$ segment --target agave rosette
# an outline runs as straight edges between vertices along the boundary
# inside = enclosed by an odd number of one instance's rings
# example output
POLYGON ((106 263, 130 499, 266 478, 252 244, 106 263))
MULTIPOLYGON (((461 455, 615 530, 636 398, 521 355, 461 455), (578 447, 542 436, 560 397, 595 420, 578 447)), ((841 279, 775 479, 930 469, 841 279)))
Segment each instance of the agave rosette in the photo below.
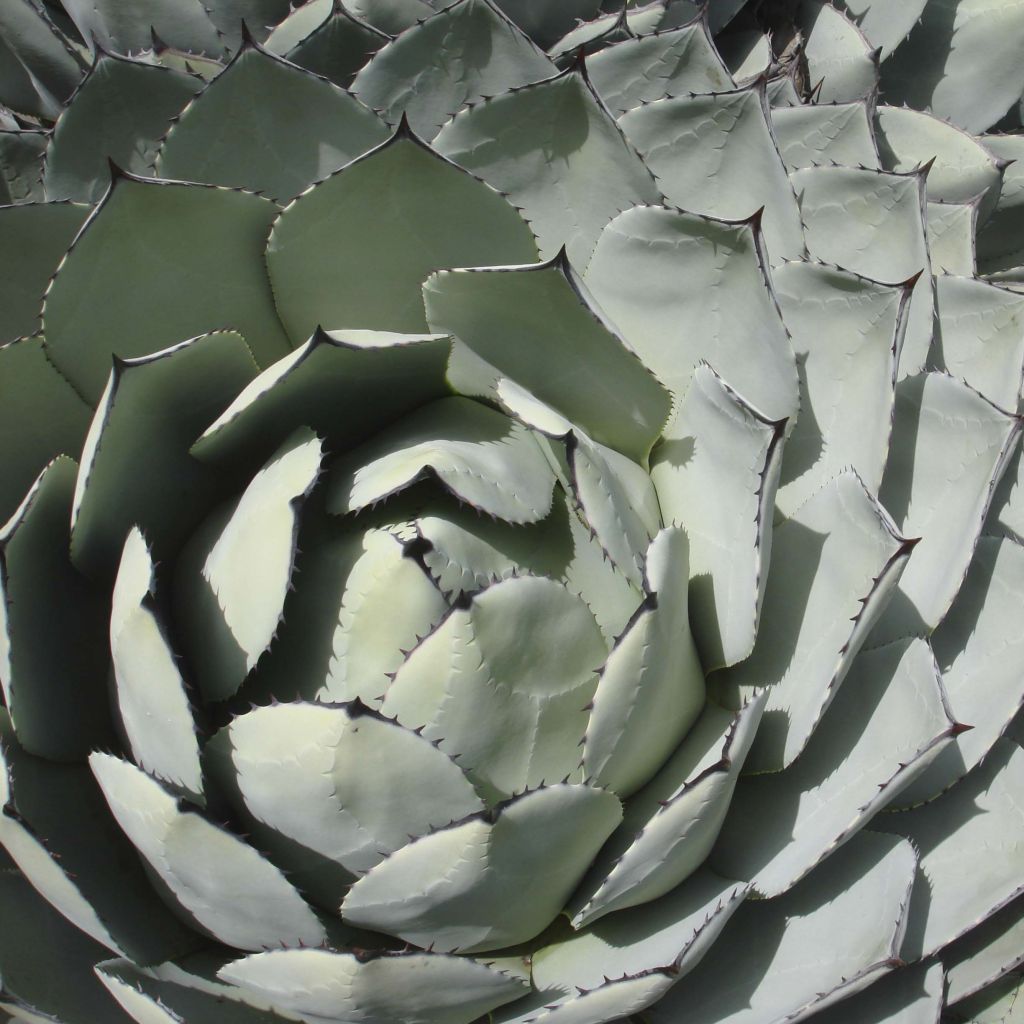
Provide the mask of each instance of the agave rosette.
POLYGON ((974 133, 1020 126, 1019 3, 793 4, 782 13, 666 0, 603 13, 596 2, 315 0, 292 11, 281 1, 15 2, 0 12, 3 184, 1 349, 0 710, 0 1006, 17 1021, 272 1024, 282 1021, 444 1024, 595 1024, 622 1018, 691 1023, 1012 1021, 1022 949, 1024 529, 1019 488, 1024 302, 1019 135, 974 133))

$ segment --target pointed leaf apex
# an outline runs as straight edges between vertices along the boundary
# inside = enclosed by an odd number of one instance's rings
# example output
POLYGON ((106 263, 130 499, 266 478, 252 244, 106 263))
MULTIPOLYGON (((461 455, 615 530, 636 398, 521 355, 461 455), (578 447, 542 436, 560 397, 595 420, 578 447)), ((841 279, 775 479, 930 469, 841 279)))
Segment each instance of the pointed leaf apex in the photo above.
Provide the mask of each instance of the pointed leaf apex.
MULTIPOLYGON (((150 26, 150 35, 154 54, 159 55, 167 51, 170 47, 158 34, 154 26, 150 26)), ((93 43, 94 47, 98 46, 94 38, 93 43)))
POLYGON ((762 221, 766 206, 762 205, 748 217, 744 223, 749 224, 753 231, 760 232, 762 228, 762 221))
POLYGON ((954 721, 949 731, 949 735, 954 738, 974 729, 974 726, 954 721))
POLYGON ((578 74, 589 86, 590 82, 586 61, 586 49, 584 45, 580 45, 576 50, 573 60, 567 69, 567 74, 578 74))
POLYGON ((918 167, 916 172, 920 177, 922 181, 926 180, 936 160, 936 156, 934 156, 926 162, 918 167))
POLYGON ((903 281, 898 283, 897 286, 908 292, 912 291, 915 286, 924 273, 924 269, 922 269, 912 275, 903 281))
POLYGON ((258 48, 258 42, 253 35, 245 18, 241 18, 241 42, 240 51, 244 51, 258 48))
POLYGON ((869 51, 868 55, 870 60, 875 64, 876 68, 880 67, 881 57, 883 50, 883 46, 879 46, 869 51))
POLYGON ((403 110, 398 124, 395 129, 393 138, 414 138, 415 136, 409 120, 407 111, 403 110))
POLYGON ((995 167, 999 173, 1003 173, 1013 164, 1017 162, 1017 159, 1009 158, 996 157, 994 160, 995 167))

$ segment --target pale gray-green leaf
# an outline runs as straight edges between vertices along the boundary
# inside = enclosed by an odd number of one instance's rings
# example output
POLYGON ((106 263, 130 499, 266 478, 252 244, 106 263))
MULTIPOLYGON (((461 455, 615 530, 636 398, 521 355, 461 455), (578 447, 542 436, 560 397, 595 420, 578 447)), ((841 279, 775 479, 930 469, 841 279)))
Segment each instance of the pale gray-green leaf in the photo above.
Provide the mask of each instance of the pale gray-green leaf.
POLYGON ((278 209, 273 203, 249 193, 199 185, 155 182, 120 176, 79 235, 49 287, 42 315, 47 351, 56 366, 89 401, 98 402, 109 374, 112 350, 123 358, 142 356, 227 325, 240 331, 261 367, 288 353, 288 342, 280 326, 261 257, 270 223, 278 209))
POLYGON ((260 462, 294 430, 306 424, 342 451, 377 433, 379 429, 426 402, 446 395, 450 390, 444 378, 452 339, 443 335, 412 335, 373 331, 354 330, 335 332, 318 331, 304 344, 266 370, 240 391, 222 415, 209 424, 191 451, 199 459, 221 465, 247 466, 254 460, 260 462))
POLYGON ((995 406, 968 386, 943 373, 929 373, 905 380, 897 386, 892 443, 879 497, 906 536, 922 538, 910 559, 889 613, 880 625, 878 640, 916 632, 931 632, 946 614, 967 570, 995 488, 1008 463, 1021 432, 1021 420, 995 406))
POLYGON ((148 772, 186 791, 193 798, 200 797, 203 791, 196 726, 179 666, 167 638, 166 627, 155 606, 155 571, 147 541, 136 527, 127 536, 113 592, 110 626, 110 641, 118 710, 135 762, 148 772))
POLYGON ((537 265, 440 272, 424 283, 424 300, 431 329, 453 333, 464 345, 455 347, 450 374, 457 384, 460 373, 469 377, 472 394, 495 395, 500 376, 507 376, 596 440, 642 464, 669 416, 671 405, 669 393, 598 308, 573 266, 563 254, 551 261, 537 265), (488 373, 475 369, 472 359, 486 362, 488 373))
POLYGON ((106 753, 92 753, 90 763, 115 819, 153 871, 202 930, 227 945, 250 950, 303 944, 316 947, 327 938, 322 924, 278 868, 242 840, 203 818, 196 810, 183 809, 161 785, 133 765, 106 753))
POLYGON ((770 556, 774 498, 781 462, 784 421, 772 422, 728 386, 707 364, 697 366, 693 381, 664 437, 652 454, 651 474, 665 521, 685 528, 690 539, 689 588, 695 638, 706 670, 741 662, 753 650, 770 556))
POLYGON ((766 246, 772 262, 799 257, 804 248, 797 201, 769 125, 767 103, 763 88, 754 85, 740 90, 659 100, 623 114, 619 122, 628 139, 640 152, 669 202, 689 212, 742 221, 764 207, 762 224, 766 246))
POLYGON ((645 576, 648 603, 617 642, 601 672, 583 745, 583 765, 588 781, 608 789, 625 799, 651 779, 694 724, 705 704, 704 676, 690 627, 686 581, 689 576, 689 543, 685 531, 671 526, 660 532, 647 549, 645 576))
POLYGON ((897 357, 905 331, 911 293, 909 288, 882 284, 827 265, 808 262, 791 262, 774 269, 773 280, 797 361, 800 379, 799 416, 785 443, 781 479, 775 502, 780 511, 789 516, 828 480, 847 467, 855 470, 873 494, 881 484, 888 449, 897 357))
POLYGON ((537 258, 532 232, 504 197, 440 157, 401 131, 389 142, 319 183, 288 206, 273 226, 266 256, 278 310, 295 347, 305 342, 319 324, 329 330, 357 328, 416 333, 427 330, 420 287, 431 272, 443 267, 529 262, 537 258))
POLYGON ((945 1004, 942 965, 934 963, 913 966, 894 971, 874 982, 862 991, 833 1005, 814 1016, 816 1024, 931 1024, 936 1024, 945 1004))
POLYGON ((557 69, 525 34, 488 0, 458 0, 402 34, 378 52, 355 77, 351 91, 369 107, 379 112, 390 124, 397 124, 403 112, 413 130, 421 137, 430 141, 455 113, 484 99, 556 75, 557 69))
POLYGON ((332 469, 327 495, 328 511, 338 514, 358 511, 384 499, 431 475, 462 502, 514 524, 541 521, 550 511, 555 479, 542 452, 527 429, 479 402, 459 396, 432 402, 379 434, 374 439, 346 454, 332 469))
POLYGON ((717 945, 730 956, 709 955, 649 1014, 654 1024, 685 1020, 690 1024, 760 1024, 765 1021, 799 1021, 860 990, 890 970, 902 935, 908 891, 915 874, 916 858, 909 843, 863 831, 789 894, 774 900, 745 902, 727 924, 717 945), (865 906, 873 908, 870 914, 862 913, 865 906))
POLYGON ((771 112, 771 123, 784 164, 791 171, 806 167, 834 163, 875 168, 879 166, 879 158, 866 101, 853 101, 844 103, 774 107, 771 112))
POLYGON ((622 823, 599 853, 569 907, 576 928, 616 911, 644 904, 654 904, 700 868, 715 843, 764 708, 764 694, 752 698, 738 713, 731 713, 710 701, 691 731, 650 782, 627 802, 622 823))
POLYGON ((116 0, 67 0, 62 4, 84 40, 93 40, 105 50, 123 54, 137 54, 151 49, 153 31, 168 45, 186 51, 193 51, 217 58, 224 53, 225 43, 200 0, 137 0, 129 5, 116 0))
POLYGON ((421 952, 387 955, 364 961, 349 953, 337 953, 326 950, 281 950, 256 954, 227 964, 217 973, 223 979, 258 993, 286 1012, 332 1019, 357 1019, 363 1024, 389 1024, 400 1020, 408 1024, 467 1024, 523 994, 525 986, 521 981, 468 958, 421 952))
POLYGON ((722 875, 750 880, 757 892, 769 898, 785 892, 820 864, 921 773, 950 739, 953 729, 932 652, 924 641, 913 639, 858 654, 840 692, 798 760, 784 771, 741 778, 710 862, 722 875))
POLYGON ((1024 295, 973 278, 945 275, 936 278, 936 299, 937 313, 935 345, 938 365, 979 392, 1002 409, 1016 411, 1024 380, 1024 295))
POLYGON ((947 274, 974 277, 977 271, 976 237, 979 215, 980 196, 963 204, 927 202, 926 214, 928 243, 933 272, 937 275, 947 274))
POLYGON ((520 209, 536 233, 542 257, 551 258, 564 247, 573 261, 585 266, 606 223, 622 210, 641 203, 658 203, 662 199, 649 170, 628 142, 581 72, 572 69, 563 75, 490 99, 456 116, 435 138, 437 150, 504 193, 520 209))
POLYGON ((127 533, 137 524, 163 559, 176 551, 207 510, 224 496, 224 474, 193 459, 188 450, 205 425, 220 414, 239 390, 251 381, 257 370, 244 339, 234 332, 222 331, 191 339, 151 355, 116 361, 84 443, 72 510, 71 553, 73 562, 86 574, 105 581, 113 578, 127 533))
POLYGON ((803 56, 807 63, 807 73, 816 90, 816 102, 825 103, 838 102, 842 103, 865 99, 876 89, 878 80, 878 64, 871 44, 854 22, 825 0, 807 0, 801 7, 800 28, 804 37, 803 56))
POLYGON ((594 855, 622 818, 621 804, 611 793, 585 786, 560 784, 530 792, 503 806, 493 824, 477 818, 412 842, 386 859, 353 885, 341 908, 342 919, 443 951, 471 952, 506 947, 533 937, 554 919, 579 881, 594 855))
POLYGON ((1002 181, 995 208, 987 222, 980 227, 977 240, 979 268, 986 273, 1024 266, 1024 244, 1021 240, 1024 229, 1024 138, 1016 135, 990 135, 981 137, 987 149, 1004 164, 1002 181))
POLYGON ((910 32, 923 12, 928 0, 905 0, 897 5, 884 0, 840 0, 840 6, 845 9, 874 47, 881 47, 881 59, 885 60, 910 32))
POLYGON ((44 183, 48 199, 70 199, 88 202, 98 201, 110 185, 109 159, 126 170, 139 175, 151 174, 159 143, 173 119, 202 87, 201 79, 181 71, 110 54, 97 54, 94 64, 58 120, 46 157, 44 183))
POLYGON ((880 282, 894 283, 906 281, 918 274, 910 306, 906 334, 899 362, 900 377, 919 372, 926 362, 932 334, 934 301, 925 223, 925 179, 920 173, 899 174, 859 168, 817 167, 796 171, 791 177, 798 196, 810 256, 880 282))
POLYGON ((910 555, 911 545, 900 535, 888 514, 852 472, 843 473, 821 489, 774 530, 772 558, 757 641, 750 659, 708 678, 712 693, 729 706, 737 706, 745 693, 768 686, 767 709, 749 760, 755 770, 778 770, 791 764, 802 751, 839 688, 859 648, 887 604, 910 555))
POLYGON ((196 674, 196 681, 207 700, 222 700, 233 694, 271 643, 279 623, 294 564, 298 513, 303 499, 315 485, 320 469, 323 445, 309 430, 301 429, 290 437, 250 483, 241 496, 208 520, 193 537, 177 569, 177 609, 182 639, 196 674))
POLYGON ((248 189, 284 202, 386 140, 389 132, 380 119, 341 88, 253 45, 244 47, 230 64, 185 109, 175 121, 159 149, 155 167, 159 176, 248 189))
POLYGON ((599 51, 586 59, 588 71, 593 86, 609 110, 616 116, 643 104, 687 93, 721 92, 732 88, 734 83, 712 42, 705 21, 674 29, 638 36, 599 51))
POLYGON ((909 838, 919 852, 920 869, 910 902, 907 933, 900 953, 905 960, 916 960, 940 950, 1021 893, 1020 865, 1024 849, 1024 807, 1020 801, 1024 786, 1024 750, 1010 740, 1000 740, 986 760, 961 782, 938 799, 912 810, 887 812, 875 818, 873 827, 909 838))
POLYGON ((405 728, 418 729, 455 759, 490 804, 527 789, 569 777, 580 778, 580 750, 588 720, 588 708, 597 684, 597 673, 607 656, 608 646, 586 604, 554 580, 525 576, 500 581, 475 595, 467 608, 455 608, 439 627, 420 643, 398 670, 381 706, 383 714, 396 717, 405 728), (545 651, 542 672, 537 668, 536 650, 545 651), (529 646, 522 643, 524 635, 531 638, 529 646))

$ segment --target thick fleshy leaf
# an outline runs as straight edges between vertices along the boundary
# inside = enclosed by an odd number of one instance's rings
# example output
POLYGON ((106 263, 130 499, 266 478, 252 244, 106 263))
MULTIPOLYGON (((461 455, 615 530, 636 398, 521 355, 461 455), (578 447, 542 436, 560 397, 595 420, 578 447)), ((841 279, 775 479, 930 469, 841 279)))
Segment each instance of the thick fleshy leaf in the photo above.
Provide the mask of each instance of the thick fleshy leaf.
POLYGON ((55 365, 88 400, 98 402, 108 377, 112 350, 122 359, 147 355, 188 338, 229 326, 241 332, 261 367, 288 353, 288 343, 280 327, 261 258, 269 225, 278 208, 273 203, 248 193, 207 186, 148 181, 130 176, 120 176, 85 226, 53 280, 45 300, 43 320, 47 351, 55 365))
POLYGON ((607 645, 588 607, 577 597, 554 580, 524 576, 501 581, 475 595, 467 608, 456 608, 442 624, 415 648, 395 676, 381 707, 382 712, 434 741, 459 764, 490 804, 521 791, 569 777, 580 778, 580 751, 599 669, 607 656, 607 645), (545 652, 539 671, 537 651, 545 652))
POLYGON ((928 0, 905 0, 898 4, 891 4, 884 0, 840 0, 840 6, 846 10, 872 44, 881 48, 881 59, 885 60, 909 33, 921 16, 928 0))
POLYGON ((656 1024, 684 1019, 695 1024, 760 1024, 764 1021, 798 1021, 862 989, 893 968, 905 927, 906 907, 917 861, 910 843, 863 831, 792 891, 775 900, 746 901, 726 925, 717 947, 729 950, 730 956, 708 955, 649 1015, 656 1024))
POLYGON ((414 131, 423 139, 430 140, 455 113, 486 98, 556 75, 557 69, 532 42, 489 0, 458 0, 407 31, 379 51, 356 76, 351 91, 369 107, 379 112, 390 123, 396 125, 403 113, 414 131))
POLYGON ((686 582, 689 575, 689 543, 685 531, 671 526, 657 535, 647 551, 645 589, 650 596, 644 607, 617 642, 602 670, 584 740, 583 764, 588 780, 625 798, 647 783, 680 743, 705 706, 704 676, 690 629, 686 582))
POLYGON ((220 1024, 286 1024, 289 1019, 261 1006, 257 1007, 255 994, 224 984, 216 986, 206 983, 194 984, 194 979, 173 964, 152 969, 140 969, 128 959, 105 960, 95 966, 95 974, 115 1002, 138 1024, 179 1024, 184 1020, 200 1021, 208 1018, 220 1024), (173 974, 174 980, 169 980, 163 974, 173 974), (243 995, 250 1001, 241 1002, 243 995))
POLYGON ((767 103, 763 87, 755 86, 735 91, 660 100, 628 112, 619 120, 624 132, 649 165, 668 200, 685 211, 741 221, 763 207, 762 228, 772 262, 799 257, 803 250, 799 208, 769 126, 767 103))
POLYGON ((428 320, 433 330, 451 332, 462 342, 453 352, 450 377, 460 390, 489 397, 495 393, 500 375, 505 375, 585 431, 591 438, 642 464, 670 414, 670 395, 595 304, 564 252, 545 264, 441 272, 427 279, 423 291, 428 320))
POLYGON ((91 754, 90 764, 116 820, 158 878, 201 929, 219 941, 239 949, 256 950, 281 946, 318 945, 327 938, 322 923, 278 869, 242 840, 210 822, 171 795, 159 783, 131 764, 104 753, 91 754))
POLYGON ((264 996, 274 1005, 293 1013, 331 1019, 357 1019, 365 1024, 391 1024, 399 1020, 409 1024, 467 1024, 523 994, 524 982, 468 958, 418 952, 379 957, 364 961, 349 953, 337 953, 325 950, 278 950, 254 955, 226 964, 218 973, 221 978, 264 996))
POLYGON ((199 460, 238 467, 262 460, 296 428, 307 424, 337 450, 346 450, 425 402, 444 396, 450 390, 444 378, 452 339, 443 335, 410 335, 356 330, 336 332, 317 331, 310 340, 276 363, 241 390, 222 415, 209 425, 191 450, 199 460))
POLYGON ((804 37, 803 52, 809 78, 816 86, 816 101, 823 103, 856 101, 871 95, 878 85, 878 62, 871 44, 857 26, 834 6, 824 0, 811 0, 802 4, 800 27, 804 37))
POLYGON ((45 7, 30 0, 9 0, 0 11, 0 36, 25 70, 42 101, 58 110, 68 99, 81 79, 85 63, 79 50, 57 29, 45 7))
POLYGON ((1024 589, 1024 549, 1010 539, 981 537, 965 580, 951 608, 932 637, 952 709, 958 720, 974 727, 960 735, 952 748, 943 752, 921 778, 899 797, 897 803, 906 806, 929 800, 958 781, 985 758, 1024 702, 1020 668, 1022 640, 1013 624, 1013 616, 1024 589))
POLYGON ((932 630, 947 612, 967 570, 994 491, 1020 435, 1022 421, 995 406, 969 387, 942 373, 931 373, 906 380, 897 386, 892 444, 879 497, 907 537, 921 537, 899 584, 899 590, 879 629, 878 640, 932 630))
MULTIPOLYGON (((982 132, 1000 120, 1024 93, 1024 67, 1018 58, 1024 43, 1024 7, 1015 0, 946 0, 925 4, 918 21, 895 58, 883 64, 882 85, 885 96, 894 104, 906 104, 917 109, 929 109, 937 116, 949 120, 972 132, 982 132)), ((916 9, 920 4, 907 5, 916 9)))
POLYGON ((110 638, 118 711, 135 762, 148 772, 186 791, 195 800, 203 791, 196 727, 183 679, 155 601, 155 571, 146 539, 136 527, 127 536, 113 592, 110 626, 110 638))
POLYGON ((293 63, 325 78, 344 88, 349 88, 357 72, 366 64, 369 57, 389 41, 390 37, 354 16, 341 0, 315 0, 297 9, 274 30, 266 44, 269 50, 285 57, 293 63), (299 38, 289 32, 278 34, 292 20, 301 20, 308 25, 308 20, 316 12, 320 22, 299 38))
POLYGON ((980 227, 977 241, 979 270, 989 273, 1024 265, 1024 244, 1021 240, 1024 227, 1024 138, 1018 135, 990 135, 982 137, 985 147, 1003 163, 1003 177, 995 208, 987 222, 980 227))
POLYGON ((18 204, 44 200, 42 160, 50 138, 49 132, 17 129, 0 129, 0 204, 18 204))
POLYGON ((628 1006, 632 1012, 638 1012, 661 996, 698 963, 747 894, 747 889, 705 870, 693 877, 690 882, 651 905, 605 919, 579 933, 540 948, 532 957, 532 981, 549 1014, 541 1014, 535 1020, 556 1022, 608 1019, 594 1015, 594 1007, 628 1006), (632 979, 653 983, 642 989, 647 999, 638 999, 637 985, 629 985, 632 979))
POLYGON ((928 202, 926 210, 928 244, 933 271, 937 275, 946 274, 973 277, 977 270, 976 237, 980 196, 963 204, 928 202))
POLYGON ((174 118, 203 86, 200 78, 181 71, 106 53, 97 53, 94 64, 56 124, 46 158, 44 183, 48 199, 69 199, 92 203, 98 201, 110 186, 109 160, 137 175, 150 175, 159 143, 174 118))
POLYGON ((604 230, 583 281, 632 348, 680 402, 689 389, 695 366, 704 360, 763 414, 776 421, 795 414, 798 406, 798 381, 791 349, 768 276, 758 222, 727 223, 663 208, 637 208, 621 214, 604 230))
POLYGON ((639 465, 614 450, 597 444, 577 432, 569 449, 572 483, 583 512, 598 541, 616 567, 638 588, 642 585, 645 553, 662 522, 657 494, 649 476, 639 465))
POLYGON ((1024 810, 1020 804, 1024 786, 1024 750, 1009 740, 1000 740, 984 762, 945 795, 918 808, 876 815, 873 827, 909 838, 920 854, 920 870, 910 903, 908 928, 901 954, 906 961, 922 958, 938 951, 1021 893, 1020 863, 1024 846, 1024 810))
POLYGON ((974 1024, 1019 1024, 1022 1019, 1021 1014, 1024 1009, 1024 980, 1018 972, 1012 972, 1004 978, 957 1005, 955 1010, 962 1020, 967 1020, 974 1024))
POLYGON ((1018 898, 942 951, 942 960, 948 977, 948 1000, 951 1004, 979 992, 1015 968, 1019 968, 1024 957, 1024 901, 1018 898))
POLYGON ((541 523, 516 526, 482 516, 462 505, 451 509, 434 508, 416 520, 417 534, 430 546, 423 554, 423 562, 443 593, 454 601, 461 595, 475 592, 499 580, 525 574, 560 578, 564 576, 572 556, 573 543, 569 523, 570 512, 561 491, 556 489, 551 513, 541 523))
POLYGON ((719 835, 737 779, 759 723, 764 705, 764 694, 754 697, 735 715, 709 701, 701 718, 651 781, 626 803, 623 822, 602 849, 569 906, 574 927, 581 927, 612 912, 644 904, 654 904, 700 868, 719 835))
POLYGON ((203 428, 223 411, 233 396, 253 378, 257 369, 243 338, 234 332, 216 332, 132 360, 116 360, 84 444, 72 511, 71 554, 75 566, 96 579, 112 580, 128 531, 137 524, 162 559, 174 553, 200 519, 225 494, 225 474, 190 457, 189 448, 203 428))
POLYGON ((604 550, 598 542, 589 526, 575 510, 569 509, 567 517, 570 536, 569 561, 564 570, 565 585, 573 593, 579 595, 591 610, 603 634, 610 643, 622 634, 643 600, 643 593, 610 563, 604 550))
POLYGON ((789 170, 832 163, 857 166, 879 167, 879 157, 866 103, 862 101, 855 102, 773 108, 771 112, 772 127, 784 162, 789 170))
POLYGON ((923 173, 900 174, 848 167, 814 167, 796 171, 791 178, 798 195, 810 256, 880 282, 904 282, 918 275, 912 296, 906 333, 899 364, 901 377, 921 371, 926 362, 931 339, 934 302, 925 224, 925 182, 923 173))
POLYGON ((748 88, 760 82, 768 74, 773 63, 773 55, 771 42, 767 34, 755 28, 740 28, 735 31, 724 34, 716 41, 716 46, 735 83, 742 88, 748 88))
POLYGON ((58 760, 78 760, 97 745, 110 742, 112 732, 105 691, 110 652, 105 648, 106 610, 103 595, 75 570, 68 557, 70 512, 77 467, 72 459, 60 457, 47 466, 11 519, 0 531, 0 674, 6 706, 11 711, 20 743, 32 753, 58 760))
POLYGON ((128 6, 119 0, 67 0, 62 4, 84 40, 92 40, 107 51, 125 54, 139 53, 151 49, 153 32, 172 47, 218 57, 224 53, 224 43, 203 5, 197 0, 138 0, 128 6))
POLYGON ((317 481, 322 455, 321 440, 303 428, 291 436, 251 482, 237 502, 213 515, 193 537, 177 569, 177 604, 180 633, 201 691, 208 700, 222 700, 232 695, 270 645, 277 629, 293 569, 298 516, 302 501, 317 481))
POLYGON ((800 413, 785 445, 777 507, 788 516, 832 477, 847 467, 854 469, 872 493, 877 493, 885 467, 894 399, 896 363, 906 325, 912 286, 884 285, 827 265, 795 261, 774 269, 773 279, 797 360, 800 377, 800 413))
POLYGON ((997 159, 969 134, 938 118, 922 111, 892 106, 879 106, 876 111, 876 134, 883 165, 887 171, 908 172, 926 164, 930 165, 928 176, 928 197, 930 201, 962 203, 985 193, 991 193, 991 200, 983 204, 986 216, 994 205, 1002 175, 997 159))
POLYGON ((0 819, 0 841, 27 880, 46 901, 83 932, 113 952, 146 964, 181 955, 199 946, 203 940, 177 920, 158 897, 129 843, 118 829, 87 765, 59 764, 27 754, 16 741, 6 714, 0 714, 0 796, 5 804, 0 819))
POLYGON ((396 35, 433 14, 433 8, 427 0, 344 0, 352 13, 372 26, 379 31, 392 35, 396 35))
POLYGON ((936 278, 937 315, 935 346, 940 367, 962 380, 1001 408, 1015 412, 1024 382, 1024 295, 979 280, 946 275, 936 278))
POLYGON ((889 516, 852 472, 845 472, 820 490, 774 531, 772 557, 761 621, 753 653, 747 661, 708 678, 713 694, 728 706, 738 706, 744 694, 768 685, 766 713, 750 757, 750 768, 773 771, 788 766, 800 754, 839 688, 859 648, 889 600, 914 546, 901 537, 889 516))
POLYGON ((5 520, 14 513, 34 480, 47 463, 58 455, 80 451, 93 412, 47 359, 41 337, 28 337, 0 346, 0 446, 3 454, 4 473, 0 478, 0 519, 5 520))
POLYGON ((599 848, 621 820, 621 803, 610 792, 579 785, 555 785, 528 793, 504 805, 492 823, 476 818, 412 842, 381 862, 353 886, 341 907, 343 920, 400 937, 419 946, 466 953, 509 946, 527 940, 542 931, 558 914, 599 848))
POLYGON ((798 760, 784 771, 741 778, 710 863, 724 875, 749 880, 760 894, 770 898, 786 891, 823 861, 924 770, 955 732, 932 653, 926 642, 914 639, 859 653, 840 692, 798 760))
POLYGON ((548 55, 563 66, 573 61, 582 51, 585 56, 613 47, 635 36, 646 35, 656 32, 665 16, 665 6, 660 2, 640 5, 600 14, 591 20, 580 22, 547 49, 548 55))
POLYGON ((513 523, 539 522, 550 511, 555 478, 540 448, 525 427, 482 404, 463 397, 452 397, 426 405, 346 455, 332 469, 327 495, 328 511, 339 515, 362 510, 425 478, 433 477, 459 500, 483 512, 513 523))
POLYGON ((651 474, 665 521, 684 527, 690 539, 689 584, 695 638, 706 670, 741 662, 753 649, 769 561, 774 498, 781 462, 784 421, 771 422, 733 390, 707 365, 698 365, 691 385, 664 437, 652 454, 651 474))
POLYGON ((544 0, 496 0, 497 6, 501 9, 532 38, 536 39, 540 45, 545 47, 554 43, 569 29, 580 20, 585 20, 594 16, 599 10, 599 0, 567 0, 554 6, 544 0))
POLYGON ((88 207, 69 203, 25 203, 17 206, 0 207, 0 284, 0 342, 6 342, 35 333, 40 325, 40 309, 44 292, 58 265, 89 213, 88 207))
POLYGON ((182 112, 163 141, 155 165, 159 176, 249 189, 283 202, 383 142, 389 134, 379 118, 339 87, 293 65, 250 43, 242 48, 225 70, 182 112))
POLYGON ((130 1024, 131 1019, 114 1005, 93 974, 93 964, 109 956, 109 951, 77 929, 45 902, 26 880, 16 871, 0 870, 0 914, 5 922, 17 922, 17 926, 0 929, 0 965, 4 986, 0 1001, 25 1012, 17 1024, 27 1021, 48 1023, 58 1019, 67 1024, 130 1024))
POLYGON ((587 58, 588 73, 594 88, 610 111, 616 116, 643 104, 688 93, 722 92, 733 87, 732 79, 711 40, 706 23, 703 19, 692 24, 669 30, 638 36, 602 50, 587 58))
POLYGON ((221 34, 225 37, 230 48, 235 49, 243 42, 245 31, 241 25, 245 19, 247 31, 260 42, 268 35, 271 26, 275 25, 286 17, 290 10, 290 0, 205 0, 204 6, 210 19, 221 34))
POLYGON ((442 267, 530 262, 537 257, 531 231, 504 197, 438 156, 402 129, 392 140, 318 184, 288 206, 273 226, 266 257, 278 309, 294 345, 304 343, 319 324, 329 329, 359 328, 416 333, 426 330, 420 285, 431 272, 442 267))
POLYGON ((534 229, 543 258, 550 258, 564 248, 575 263, 585 265, 605 224, 623 209, 639 204, 661 202, 661 196, 647 167, 626 140, 581 70, 572 69, 559 76, 485 101, 455 117, 435 138, 437 150, 508 196, 534 229))
POLYGON ((874 982, 861 992, 843 1000, 814 1015, 817 1024, 923 1024, 936 1024, 944 1006, 943 975, 942 964, 930 964, 896 970, 874 982))
POLYGON ((426 739, 358 708, 296 703, 259 708, 237 718, 210 741, 206 757, 216 780, 264 848, 299 880, 316 864, 309 851, 330 862, 333 872, 320 869, 319 894, 333 891, 334 910, 350 882, 414 839, 483 811, 483 804, 454 762, 426 739))
POLYGON ((363 535, 358 555, 344 577, 344 591, 338 604, 330 662, 318 698, 349 701, 358 699, 368 705, 379 704, 395 673, 405 660, 407 652, 440 623, 448 609, 442 594, 413 558, 407 556, 407 548, 392 534, 384 530, 371 530, 363 535))

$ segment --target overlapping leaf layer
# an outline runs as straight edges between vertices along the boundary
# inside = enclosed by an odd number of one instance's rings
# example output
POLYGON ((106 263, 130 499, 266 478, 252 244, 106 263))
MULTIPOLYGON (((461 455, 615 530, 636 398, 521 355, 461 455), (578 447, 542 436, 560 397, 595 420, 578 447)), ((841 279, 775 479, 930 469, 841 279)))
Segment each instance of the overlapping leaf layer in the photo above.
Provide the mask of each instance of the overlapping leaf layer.
POLYGON ((1020 491, 1024 336, 1021 0, 598 3, 593 0, 251 0, 6 0, 0 10, 0 583, 0 1015, 66 1024, 597 1024, 625 1018, 657 1024, 921 1024, 1018 1021, 1024 913, 1024 516, 1020 491))

